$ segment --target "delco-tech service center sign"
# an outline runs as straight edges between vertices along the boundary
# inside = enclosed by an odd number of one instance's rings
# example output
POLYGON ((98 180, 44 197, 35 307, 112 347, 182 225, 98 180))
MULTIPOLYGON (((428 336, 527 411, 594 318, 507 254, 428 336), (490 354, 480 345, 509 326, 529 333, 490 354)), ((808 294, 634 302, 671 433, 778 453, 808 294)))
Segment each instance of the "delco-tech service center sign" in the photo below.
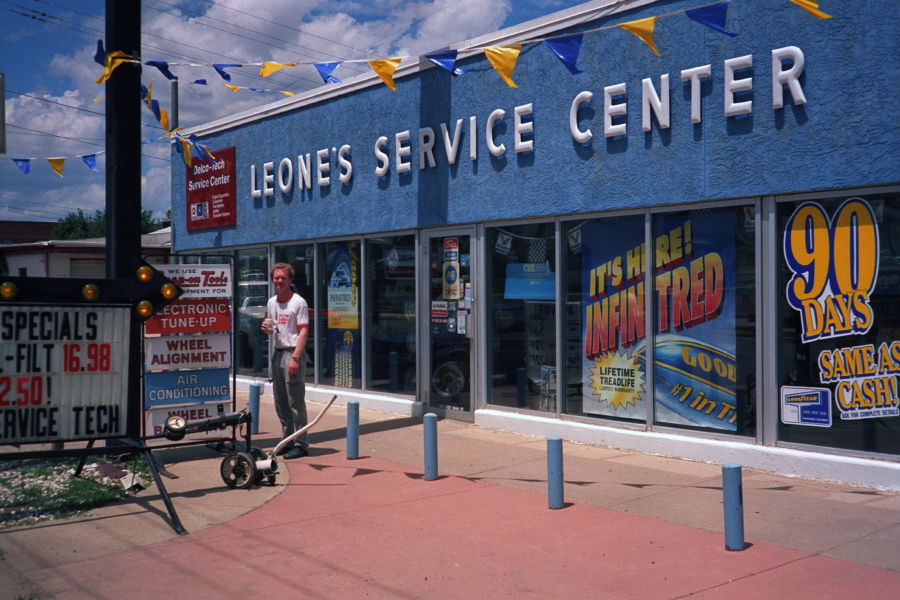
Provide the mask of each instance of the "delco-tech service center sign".
POLYGON ((38 443, 123 436, 126 428, 126 390, 130 307, 45 307, 6 305, 0 311, 0 444, 38 443))

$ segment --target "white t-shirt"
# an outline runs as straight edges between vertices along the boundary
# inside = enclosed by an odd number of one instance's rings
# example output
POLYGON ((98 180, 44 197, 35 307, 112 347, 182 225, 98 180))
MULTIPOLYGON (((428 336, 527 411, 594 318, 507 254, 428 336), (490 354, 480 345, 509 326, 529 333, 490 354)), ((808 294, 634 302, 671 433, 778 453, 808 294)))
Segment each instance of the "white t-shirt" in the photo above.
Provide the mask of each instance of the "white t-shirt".
POLYGON ((294 293, 287 302, 277 302, 277 296, 270 297, 267 304, 267 317, 274 318, 276 322, 276 331, 274 335, 274 344, 276 348, 295 347, 299 336, 299 327, 309 326, 308 304, 300 295, 294 293))

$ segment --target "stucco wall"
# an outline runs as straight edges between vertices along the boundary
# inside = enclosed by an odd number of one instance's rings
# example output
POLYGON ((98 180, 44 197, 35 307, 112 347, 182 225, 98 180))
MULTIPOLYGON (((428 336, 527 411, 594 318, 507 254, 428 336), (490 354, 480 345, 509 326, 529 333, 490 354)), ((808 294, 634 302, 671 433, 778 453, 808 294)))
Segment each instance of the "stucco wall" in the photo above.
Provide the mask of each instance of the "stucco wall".
MULTIPOLYGON (((519 88, 508 88, 481 54, 459 64, 472 70, 458 78, 436 68, 398 79, 396 93, 380 83, 342 97, 208 135, 200 138, 213 149, 236 146, 237 226, 186 232, 185 173, 178 154, 173 154, 173 225, 175 251, 501 219, 900 182, 900 105, 892 96, 900 70, 900 38, 896 34, 896 14, 884 15, 890 3, 828 3, 834 18, 821 21, 786 0, 757 0, 729 5, 727 28, 741 35, 731 39, 680 14, 658 19, 654 38, 661 57, 631 33, 615 28, 586 34, 577 65, 585 72, 573 76, 544 44, 525 44, 512 77, 519 88), (340 169, 334 153, 330 153, 332 185, 305 191, 279 192, 265 199, 251 199, 250 165, 256 165, 258 189, 263 164, 290 157, 296 169, 296 155, 310 153, 314 170, 316 150, 339 148, 346 143, 352 147, 353 179, 346 185, 336 181, 340 169), (807 104, 795 106, 787 93, 785 109, 772 109, 771 51, 788 46, 800 47, 806 60, 801 81, 807 104), (735 98, 754 102, 751 115, 724 117, 724 60, 751 54, 754 66, 736 77, 753 76, 753 90, 735 98), (641 79, 649 77, 658 91, 663 72, 670 78, 671 128, 641 132, 641 79), (622 83, 627 85, 626 136, 603 138, 603 87, 622 83), (691 124, 689 84, 681 82, 681 70, 711 64, 712 76, 702 83, 702 123, 691 124), (513 153, 513 109, 531 103, 534 152, 513 153), (591 128, 594 138, 586 147, 574 141, 569 130, 569 106, 578 93, 587 90, 595 94, 591 105, 579 111, 580 129, 591 128), (483 130, 489 114, 497 107, 506 111, 506 120, 494 129, 497 143, 506 144, 506 153, 500 158, 489 155, 483 130), (435 168, 419 169, 418 128, 430 127, 436 132, 435 168), (457 118, 464 121, 457 165, 449 166, 441 137, 441 122, 453 131, 457 118), (410 174, 397 174, 393 158, 395 133, 410 130, 410 174), (392 168, 385 178, 377 178, 374 145, 379 136, 387 136, 392 168), (469 117, 477 117, 477 161, 469 160, 469 117)), ((587 30, 694 7, 698 2, 660 2, 579 26, 587 30)))

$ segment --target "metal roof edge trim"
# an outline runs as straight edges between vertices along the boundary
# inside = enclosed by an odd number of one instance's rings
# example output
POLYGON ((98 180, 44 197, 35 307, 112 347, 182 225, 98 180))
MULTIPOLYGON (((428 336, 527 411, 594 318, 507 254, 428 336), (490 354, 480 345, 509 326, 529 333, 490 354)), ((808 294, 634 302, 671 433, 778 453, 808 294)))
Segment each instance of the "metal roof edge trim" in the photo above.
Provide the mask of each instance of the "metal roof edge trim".
MULTIPOLYGON (((474 50, 461 52, 459 58, 466 58, 476 55, 481 51, 474 49, 494 45, 500 45, 518 40, 525 42, 531 39, 542 37, 548 33, 654 3, 660 0, 596 0, 567 9, 509 28, 460 42, 448 48, 473 48, 474 50)), ((322 102, 377 85, 385 85, 375 72, 358 75, 340 84, 323 85, 289 98, 183 130, 182 135, 210 135, 266 118, 322 102)), ((392 77, 397 80, 414 73, 437 67, 421 55, 419 62, 399 66, 392 77)))

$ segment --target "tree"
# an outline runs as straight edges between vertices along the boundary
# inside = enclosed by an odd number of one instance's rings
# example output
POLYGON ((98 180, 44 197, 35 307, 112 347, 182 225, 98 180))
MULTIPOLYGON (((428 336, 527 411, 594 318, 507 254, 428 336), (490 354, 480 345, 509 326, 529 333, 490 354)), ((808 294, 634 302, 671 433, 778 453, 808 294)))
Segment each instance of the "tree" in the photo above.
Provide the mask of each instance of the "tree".
MULTIPOLYGON (((104 211, 98 210, 93 214, 85 214, 82 208, 59 219, 51 235, 52 240, 70 240, 94 238, 104 238, 106 234, 106 220, 104 211)), ((162 223, 152 220, 152 210, 141 210, 141 234, 150 233, 162 228, 162 223)))

